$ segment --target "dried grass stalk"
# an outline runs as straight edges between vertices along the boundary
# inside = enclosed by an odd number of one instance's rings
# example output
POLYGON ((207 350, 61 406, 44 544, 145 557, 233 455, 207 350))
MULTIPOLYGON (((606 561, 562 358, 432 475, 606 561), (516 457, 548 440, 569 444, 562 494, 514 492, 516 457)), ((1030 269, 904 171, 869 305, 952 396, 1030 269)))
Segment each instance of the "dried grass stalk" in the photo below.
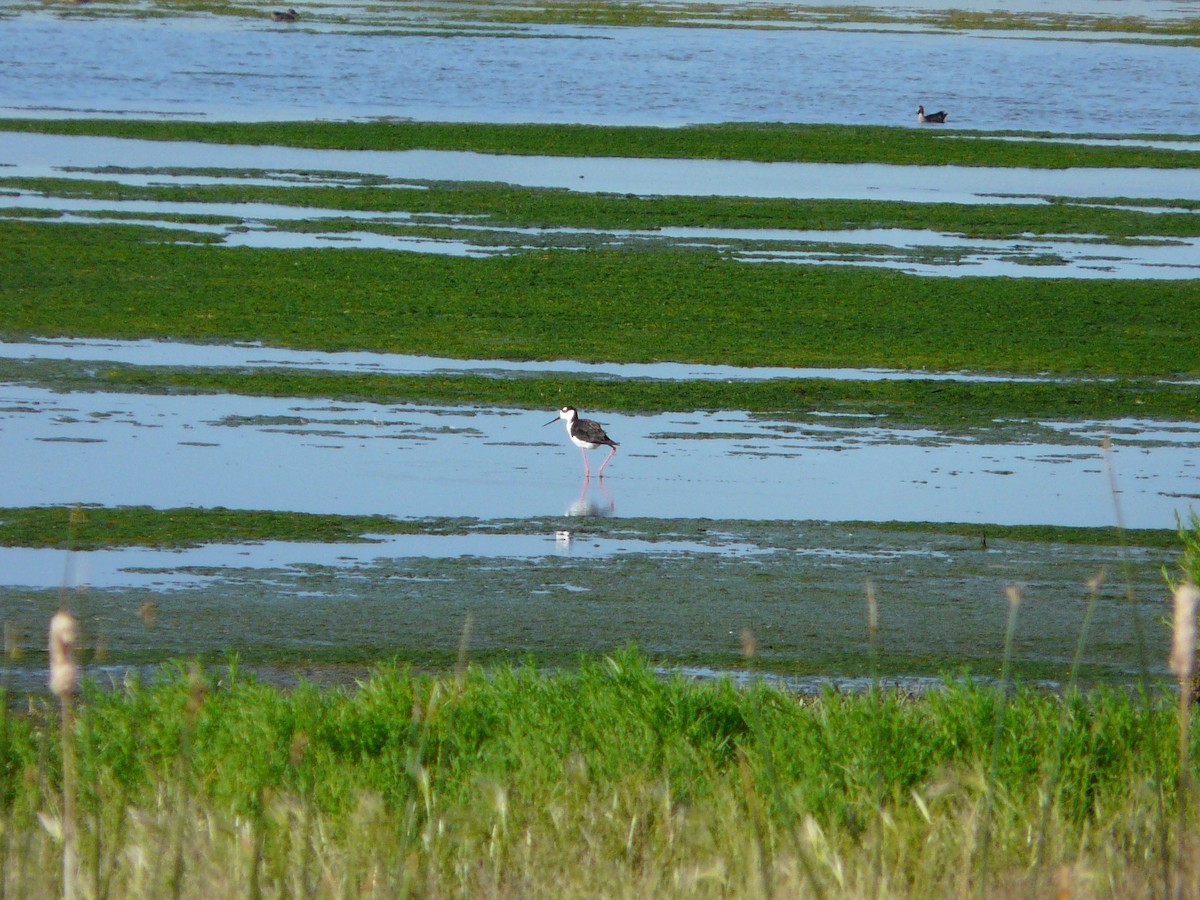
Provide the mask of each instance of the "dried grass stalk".
POLYGON ((1197 668, 1196 658, 1197 644, 1197 608, 1200 603, 1200 592, 1194 584, 1184 583, 1177 588, 1174 594, 1174 608, 1173 641, 1170 663, 1171 669, 1185 689, 1195 675, 1197 668))

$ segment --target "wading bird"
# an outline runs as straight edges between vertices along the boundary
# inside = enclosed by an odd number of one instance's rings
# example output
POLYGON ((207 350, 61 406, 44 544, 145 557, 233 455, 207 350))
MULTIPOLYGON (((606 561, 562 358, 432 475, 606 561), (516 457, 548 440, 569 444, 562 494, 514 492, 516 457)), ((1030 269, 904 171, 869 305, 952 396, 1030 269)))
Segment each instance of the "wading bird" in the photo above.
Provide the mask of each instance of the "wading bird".
POLYGON ((559 411, 558 415, 543 426, 547 426, 561 419, 565 422, 567 433, 572 443, 581 449, 585 468, 585 475, 591 475, 587 451, 605 445, 612 449, 598 470, 598 475, 602 476, 605 467, 617 452, 618 444, 608 437, 604 429, 598 422, 580 418, 577 410, 570 406, 564 406, 559 411))
POLYGON ((918 124, 924 124, 928 123, 937 124, 944 123, 948 114, 944 111, 926 114, 923 105, 918 107, 917 118, 918 124))
POLYGON ((298 21, 299 15, 295 9, 290 8, 285 11, 275 11, 271 13, 273 21, 288 22, 298 21))

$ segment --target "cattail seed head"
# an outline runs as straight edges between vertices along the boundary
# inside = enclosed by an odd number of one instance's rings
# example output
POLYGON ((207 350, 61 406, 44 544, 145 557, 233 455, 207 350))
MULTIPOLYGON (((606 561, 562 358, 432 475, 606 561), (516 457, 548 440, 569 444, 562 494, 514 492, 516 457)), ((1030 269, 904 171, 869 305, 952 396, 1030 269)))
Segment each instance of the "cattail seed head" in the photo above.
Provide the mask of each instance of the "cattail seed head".
POLYGON ((1021 604, 1023 597, 1023 589, 1017 585, 1011 585, 1006 588, 1006 596, 1011 610, 1017 609, 1021 604))
POLYGON ((74 656, 74 651, 78 641, 78 625, 76 620, 67 610, 61 610, 52 617, 49 632, 50 689, 59 698, 75 693, 78 681, 78 669, 74 656))
POLYGON ((1171 670, 1183 684, 1189 681, 1196 675, 1197 665, 1196 659, 1197 647, 1197 607, 1200 602, 1200 591, 1192 583, 1184 583, 1177 588, 1174 595, 1173 643, 1170 661, 1171 670))
POLYGON ((757 647, 757 639, 753 632, 748 628, 742 628, 740 634, 740 638, 743 655, 746 659, 750 659, 754 657, 757 647))

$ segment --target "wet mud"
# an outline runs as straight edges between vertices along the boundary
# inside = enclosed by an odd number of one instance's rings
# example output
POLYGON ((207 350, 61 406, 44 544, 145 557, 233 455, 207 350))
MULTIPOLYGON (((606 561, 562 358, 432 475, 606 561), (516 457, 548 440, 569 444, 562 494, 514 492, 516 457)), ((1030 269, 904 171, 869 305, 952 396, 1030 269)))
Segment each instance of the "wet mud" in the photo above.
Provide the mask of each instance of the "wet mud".
MULTIPOLYGON (((808 688, 881 674, 897 685, 915 689, 948 672, 993 679, 999 673, 1011 586, 1022 597, 1014 643, 1015 671, 1029 683, 1064 684, 1082 637, 1079 673, 1084 682, 1135 683, 1143 672, 1162 677, 1169 635, 1161 620, 1169 605, 1161 567, 1174 565, 1173 551, 1009 540, 980 531, 958 535, 827 523, 693 520, 588 521, 549 519, 510 526, 502 536, 481 531, 463 543, 446 536, 444 555, 431 546, 351 551, 341 560, 298 547, 290 564, 204 566, 181 554, 175 563, 129 557, 128 584, 93 587, 70 596, 85 625, 86 644, 104 650, 87 668, 101 683, 172 657, 199 657, 218 667, 234 652, 242 664, 273 679, 351 680, 367 663, 391 660, 444 671, 460 662, 532 661, 543 666, 570 666, 583 654, 607 653, 633 642, 668 671, 773 673, 808 688), (879 601, 880 631, 874 646, 866 628, 868 583, 879 601), (1145 631, 1145 651, 1139 650, 1138 627, 1145 631)), ((3 587, 0 597, 19 633, 36 639, 61 598, 57 589, 3 587)), ((36 650, 4 674, 12 683, 36 686, 43 673, 36 650)), ((86 561, 57 556, 69 577, 83 577, 86 561)))

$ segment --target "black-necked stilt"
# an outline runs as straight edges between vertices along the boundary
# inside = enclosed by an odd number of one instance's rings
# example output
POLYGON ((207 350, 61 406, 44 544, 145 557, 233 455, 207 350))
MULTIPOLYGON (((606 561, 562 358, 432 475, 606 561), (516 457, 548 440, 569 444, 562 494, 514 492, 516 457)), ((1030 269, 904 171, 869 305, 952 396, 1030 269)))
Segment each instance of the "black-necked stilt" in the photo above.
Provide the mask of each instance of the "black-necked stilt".
POLYGON ((926 113, 922 104, 920 105, 917 114, 917 120, 919 124, 924 124, 928 123, 939 124, 946 122, 947 113, 943 110, 935 113, 926 113))
POLYGON ((543 426, 547 426, 561 419, 565 422, 567 433, 570 439, 582 452, 586 475, 590 475, 590 467, 586 451, 605 445, 610 447, 611 451, 599 468, 598 475, 602 476, 605 467, 616 453, 618 444, 608 437, 604 429, 598 422, 580 418, 577 410, 570 406, 564 406, 559 411, 558 415, 543 426))

